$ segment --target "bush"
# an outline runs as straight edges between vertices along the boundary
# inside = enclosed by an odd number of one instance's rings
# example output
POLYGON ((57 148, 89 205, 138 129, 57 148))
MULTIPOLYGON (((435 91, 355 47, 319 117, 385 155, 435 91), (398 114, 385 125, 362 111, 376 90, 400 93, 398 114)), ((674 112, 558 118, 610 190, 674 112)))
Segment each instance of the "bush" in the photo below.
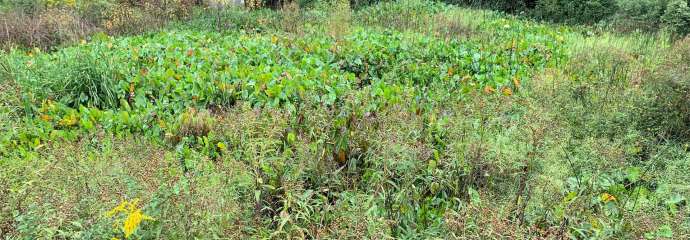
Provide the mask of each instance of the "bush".
POLYGON ((474 7, 486 8, 499 10, 513 13, 525 10, 534 8, 536 5, 538 0, 445 0, 445 2, 453 4, 457 4, 474 7))
POLYGON ((191 16, 193 6, 202 1, 184 0, 131 0, 125 1, 103 0, 85 1, 63 0, 44 0, 21 1, 12 0, 0 3, 0 42, 5 49, 14 46, 33 48, 51 49, 56 46, 79 41, 88 37, 92 34, 104 30, 111 34, 136 34, 161 28, 170 21, 185 19, 191 16))
POLYGON ((394 2, 386 2, 362 9, 356 13, 356 18, 363 23, 367 25, 377 25, 395 28, 396 29, 418 29, 421 27, 428 26, 428 22, 431 17, 440 12, 447 9, 447 5, 429 0, 401 0, 394 2))
POLYGON ((648 84, 647 101, 643 102, 642 107, 642 117, 641 126, 642 130, 660 139, 675 140, 686 142, 690 140, 690 67, 687 62, 690 62, 690 37, 677 43, 675 47, 671 49, 666 60, 666 64, 661 67, 648 84))
POLYGON ((680 36, 684 36, 690 33, 690 9, 687 2, 683 0, 673 0, 669 2, 661 19, 664 25, 676 34, 680 36))
POLYGON ((5 48, 15 45, 27 47, 37 47, 43 49, 48 49, 65 43, 78 41, 94 31, 94 26, 83 19, 73 10, 65 9, 49 9, 34 13, 25 13, 21 11, 11 11, 0 12, 0 21, 4 23, 1 27, 0 40, 5 48))
POLYGON ((581 23, 590 24, 597 23, 607 18, 616 12, 617 5, 615 0, 540 0, 535 10, 535 15, 543 19, 557 22, 576 23, 581 23))
POLYGON ((660 16, 664 13, 665 5, 661 0, 622 0, 618 2, 619 7, 617 13, 614 15, 611 23, 618 31, 628 32, 639 29, 645 31, 654 31, 658 29, 660 22, 660 16))
POLYGON ((42 2, 38 1, 16 0, 4 0, 0 6, 0 10, 5 11, 10 11, 10 10, 23 12, 24 13, 32 13, 44 8, 44 6, 42 2))

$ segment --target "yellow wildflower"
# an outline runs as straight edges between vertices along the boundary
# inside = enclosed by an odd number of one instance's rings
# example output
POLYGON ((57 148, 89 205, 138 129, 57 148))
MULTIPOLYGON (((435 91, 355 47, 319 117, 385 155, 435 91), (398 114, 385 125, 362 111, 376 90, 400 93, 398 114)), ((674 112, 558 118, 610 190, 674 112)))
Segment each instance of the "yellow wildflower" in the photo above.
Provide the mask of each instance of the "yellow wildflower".
MULTIPOLYGON (((125 238, 129 238, 136 230, 141 223, 145 220, 156 220, 151 217, 143 213, 142 210, 137 207, 139 199, 135 199, 131 201, 123 201, 116 207, 106 213, 107 217, 113 217, 120 213, 126 214, 126 218, 122 224, 122 230, 125 236, 125 238)), ((117 226, 118 224, 113 225, 117 226)))
MULTIPOLYGON (((123 225, 123 232, 125 233, 125 237, 127 238, 132 235, 137 228, 143 220, 155 220, 152 218, 142 213, 140 209, 135 209, 134 211, 130 212, 128 216, 123 225)), ((131 206, 135 207, 134 205, 131 206)))
POLYGON ((121 205, 119 205, 106 213, 106 214, 108 217, 112 217, 121 212, 126 212, 126 208, 128 203, 127 201, 124 201, 119 204, 121 205))

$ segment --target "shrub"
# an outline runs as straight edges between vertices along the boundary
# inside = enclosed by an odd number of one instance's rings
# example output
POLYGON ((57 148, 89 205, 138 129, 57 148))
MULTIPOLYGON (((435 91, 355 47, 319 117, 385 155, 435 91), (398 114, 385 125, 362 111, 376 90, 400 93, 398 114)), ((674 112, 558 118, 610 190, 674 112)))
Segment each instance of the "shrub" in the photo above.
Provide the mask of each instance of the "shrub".
POLYGON ((21 1, 12 0, 8 2, 0 4, 0 41, 6 49, 11 46, 30 47, 38 47, 44 49, 50 49, 58 45, 75 42, 86 38, 96 32, 104 30, 111 34, 136 34, 157 29, 170 21, 185 19, 191 16, 193 6, 202 2, 200 1, 186 0, 137 0, 119 1, 107 0, 82 1, 69 0, 21 1))
POLYGON ((428 22, 433 15, 442 11, 447 8, 447 5, 429 0, 402 0, 400 1, 383 3, 362 9, 356 13, 356 18, 361 22, 367 25, 377 25, 389 27, 402 30, 407 29, 418 29, 422 27, 428 26, 428 22))
POLYGON ((681 36, 687 35, 690 31, 690 9, 687 2, 683 0, 671 0, 668 4, 664 13, 661 19, 664 25, 678 35, 681 36))
POLYGON ((522 11, 522 10, 534 8, 538 0, 446 0, 445 2, 456 4, 466 5, 476 7, 480 7, 501 10, 501 11, 514 12, 522 11))
POLYGON ((551 21, 571 23, 582 23, 591 24, 596 23, 609 17, 616 11, 617 7, 615 0, 540 0, 535 10, 535 15, 540 18, 551 21))
POLYGON ((18 45, 28 47, 37 47, 43 49, 47 49, 69 42, 73 42, 83 38, 94 31, 94 26, 83 19, 73 10, 65 9, 49 9, 34 13, 25 13, 21 11, 11 11, 0 12, 0 22, 2 22, 0 37, 0 42, 4 43, 2 47, 8 48, 12 45, 18 45))
POLYGON ((0 10, 7 11, 11 10, 15 11, 19 11, 25 13, 32 13, 44 8, 43 2, 39 1, 16 0, 4 0, 0 6, 0 10))
MULTIPOLYGON (((354 9, 359 9, 375 4, 379 3, 393 1, 391 0, 350 0, 349 2, 351 7, 354 9)), ((308 0, 302 0, 305 1, 310 1, 308 0)), ((313 1, 315 0, 311 0, 313 1)))
POLYGON ((159 27, 161 23, 158 18, 139 9, 125 4, 121 4, 108 10, 106 14, 106 19, 103 23, 103 26, 106 31, 111 34, 140 33, 152 28, 159 27))
POLYGON ((690 62, 690 37, 677 43, 675 47, 671 49, 666 59, 666 63, 660 68, 647 84, 648 89, 647 98, 642 104, 642 113, 641 130, 660 139, 676 140, 685 142, 690 141, 690 66, 686 63, 690 62))
POLYGON ((664 1, 656 0, 622 0, 618 2, 619 8, 612 20, 612 24, 617 30, 627 32, 638 29, 646 31, 656 31, 660 23, 660 17, 664 12, 665 6, 664 1))

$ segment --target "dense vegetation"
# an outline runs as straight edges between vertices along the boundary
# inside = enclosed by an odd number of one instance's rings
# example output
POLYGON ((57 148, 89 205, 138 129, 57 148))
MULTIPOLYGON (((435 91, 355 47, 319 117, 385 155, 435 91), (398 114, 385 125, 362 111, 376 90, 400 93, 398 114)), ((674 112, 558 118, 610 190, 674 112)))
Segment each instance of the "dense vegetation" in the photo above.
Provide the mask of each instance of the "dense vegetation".
MULTIPOLYGON (((547 24, 502 12, 459 7, 441 2, 402 0, 376 3, 365 1, 302 1, 280 6, 275 3, 247 1, 248 8, 223 7, 216 1, 178 1, 164 6, 145 1, 40 1, 24 6, 24 1, 2 2, 16 24, 53 12, 67 13, 89 23, 88 31, 67 37, 52 35, 68 28, 37 28, 30 34, 5 35, 0 63, 0 239, 67 239, 316 238, 603 239, 685 239, 690 237, 690 176, 690 40, 677 31, 614 33, 589 26, 547 24), (88 13, 128 12, 116 22, 111 16, 88 13), (133 23, 152 22, 149 29, 133 23)), ((523 9, 536 18, 550 14, 569 17, 566 23, 615 22, 613 17, 627 11, 621 1, 586 1, 578 7, 593 7, 595 2, 609 2, 614 10, 589 9, 559 13, 562 3, 571 7, 579 1, 521 1, 519 6, 506 5, 499 8, 517 14, 523 9)), ((675 17, 686 10, 654 12, 665 26, 682 26, 675 17)))
POLYGON ((490 8, 513 13, 518 13, 538 19, 556 22, 562 22, 574 24, 596 24, 624 32, 636 30, 649 31, 657 31, 661 29, 683 36, 690 33, 690 1, 684 0, 516 0, 447 0, 451 2, 470 6, 490 8))

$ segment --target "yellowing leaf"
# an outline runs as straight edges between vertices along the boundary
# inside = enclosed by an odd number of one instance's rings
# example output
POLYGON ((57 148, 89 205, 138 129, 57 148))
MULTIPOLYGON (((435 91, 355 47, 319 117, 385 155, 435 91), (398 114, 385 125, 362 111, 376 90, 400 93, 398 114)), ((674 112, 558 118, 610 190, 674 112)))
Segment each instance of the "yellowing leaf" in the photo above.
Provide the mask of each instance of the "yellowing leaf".
POLYGON ((600 198, 602 202, 607 203, 611 201, 616 201, 616 200, 615 196, 612 195, 608 193, 604 193, 602 194, 601 194, 600 198))
POLYGON ((227 148, 227 146, 222 142, 218 142, 217 145, 218 149, 222 150, 220 151, 225 151, 227 148))
POLYGON ((506 96, 510 96, 514 93, 513 92, 510 88, 506 87, 503 87, 502 90, 503 95, 506 96))
POLYGON ((75 113, 70 113, 62 118, 58 123, 59 125, 64 126, 73 126, 77 124, 79 119, 75 113))
POLYGON ((520 87, 521 82, 519 78, 520 77, 515 76, 513 79, 513 83, 516 89, 519 89, 520 87))
POLYGON ((53 118, 52 117, 46 114, 42 114, 40 118, 44 121, 49 121, 53 118))

